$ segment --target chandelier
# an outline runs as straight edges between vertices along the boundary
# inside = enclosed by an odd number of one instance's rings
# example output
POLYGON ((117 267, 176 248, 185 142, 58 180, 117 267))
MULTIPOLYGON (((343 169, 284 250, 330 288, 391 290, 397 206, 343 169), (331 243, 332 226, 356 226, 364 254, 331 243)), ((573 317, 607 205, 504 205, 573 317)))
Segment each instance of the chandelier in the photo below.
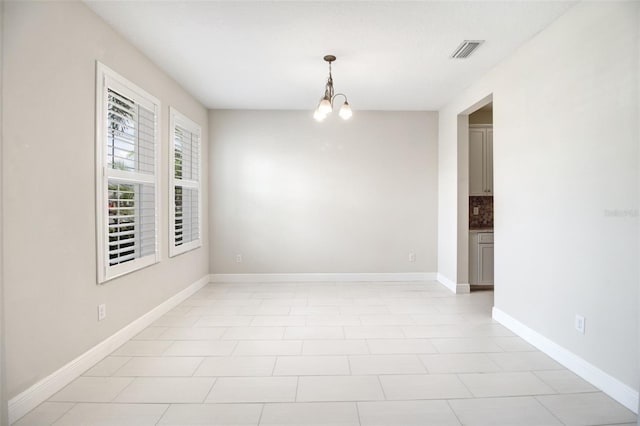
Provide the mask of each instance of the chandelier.
POLYGON ((332 80, 331 65, 336 59, 335 55, 326 55, 323 59, 329 63, 329 76, 325 88, 324 96, 321 99, 314 113, 314 118, 321 123, 333 110, 334 99, 339 96, 344 97, 344 102, 339 111, 339 116, 344 120, 348 120, 352 115, 352 111, 345 94, 340 93, 334 94, 333 79, 332 80))

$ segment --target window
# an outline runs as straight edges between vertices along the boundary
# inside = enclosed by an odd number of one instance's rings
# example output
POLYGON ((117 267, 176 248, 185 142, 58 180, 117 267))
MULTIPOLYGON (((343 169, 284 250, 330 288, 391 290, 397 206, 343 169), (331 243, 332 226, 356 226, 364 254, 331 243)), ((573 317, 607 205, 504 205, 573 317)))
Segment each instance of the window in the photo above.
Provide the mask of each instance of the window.
POLYGON ((200 187, 201 151, 201 127, 174 109, 170 108, 170 215, 169 228, 170 242, 169 253, 172 257, 201 246, 201 191, 200 187))
POLYGON ((158 100, 99 62, 97 66, 96 103, 96 156, 98 271, 98 281, 103 282, 150 265, 159 261, 157 238, 158 186, 158 113, 161 105, 158 100))

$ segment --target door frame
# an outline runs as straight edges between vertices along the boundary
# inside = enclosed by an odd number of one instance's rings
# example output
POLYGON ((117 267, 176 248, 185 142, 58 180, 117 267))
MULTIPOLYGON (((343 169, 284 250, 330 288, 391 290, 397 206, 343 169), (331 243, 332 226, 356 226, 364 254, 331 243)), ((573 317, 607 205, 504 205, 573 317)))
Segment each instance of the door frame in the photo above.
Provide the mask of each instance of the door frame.
POLYGON ((457 117, 457 176, 458 180, 457 195, 457 287, 466 289, 465 293, 470 291, 469 276, 469 115, 481 108, 493 102, 493 94, 489 94, 471 105, 459 113, 457 117))

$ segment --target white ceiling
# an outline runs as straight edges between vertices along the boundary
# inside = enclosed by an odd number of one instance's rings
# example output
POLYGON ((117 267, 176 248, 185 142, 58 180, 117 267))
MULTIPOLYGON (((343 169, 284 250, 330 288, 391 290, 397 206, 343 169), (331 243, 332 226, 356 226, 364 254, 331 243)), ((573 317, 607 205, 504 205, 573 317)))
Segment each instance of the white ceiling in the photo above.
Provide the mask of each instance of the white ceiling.
POLYGON ((336 92, 345 92, 354 110, 436 110, 566 11, 575 1, 352 1, 220 1, 200 2, 156 1, 90 1, 86 4, 209 108, 250 109, 314 109, 323 92, 328 70, 322 58, 326 54, 337 55, 332 71, 336 92), (464 39, 487 40, 469 59, 453 60, 448 57, 464 39))

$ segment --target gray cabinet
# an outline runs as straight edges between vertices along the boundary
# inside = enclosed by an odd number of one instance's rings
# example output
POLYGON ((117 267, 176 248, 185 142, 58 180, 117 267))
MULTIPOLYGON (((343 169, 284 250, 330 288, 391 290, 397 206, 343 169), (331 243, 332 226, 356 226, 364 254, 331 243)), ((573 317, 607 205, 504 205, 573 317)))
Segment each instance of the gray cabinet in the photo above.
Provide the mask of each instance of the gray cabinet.
POLYGON ((493 195, 493 130, 491 125, 469 125, 469 194, 473 196, 486 196, 493 195))
POLYGON ((486 285, 494 283, 494 245, 493 232, 484 232, 470 231, 469 247, 470 251, 469 256, 469 283, 472 285, 486 285))

